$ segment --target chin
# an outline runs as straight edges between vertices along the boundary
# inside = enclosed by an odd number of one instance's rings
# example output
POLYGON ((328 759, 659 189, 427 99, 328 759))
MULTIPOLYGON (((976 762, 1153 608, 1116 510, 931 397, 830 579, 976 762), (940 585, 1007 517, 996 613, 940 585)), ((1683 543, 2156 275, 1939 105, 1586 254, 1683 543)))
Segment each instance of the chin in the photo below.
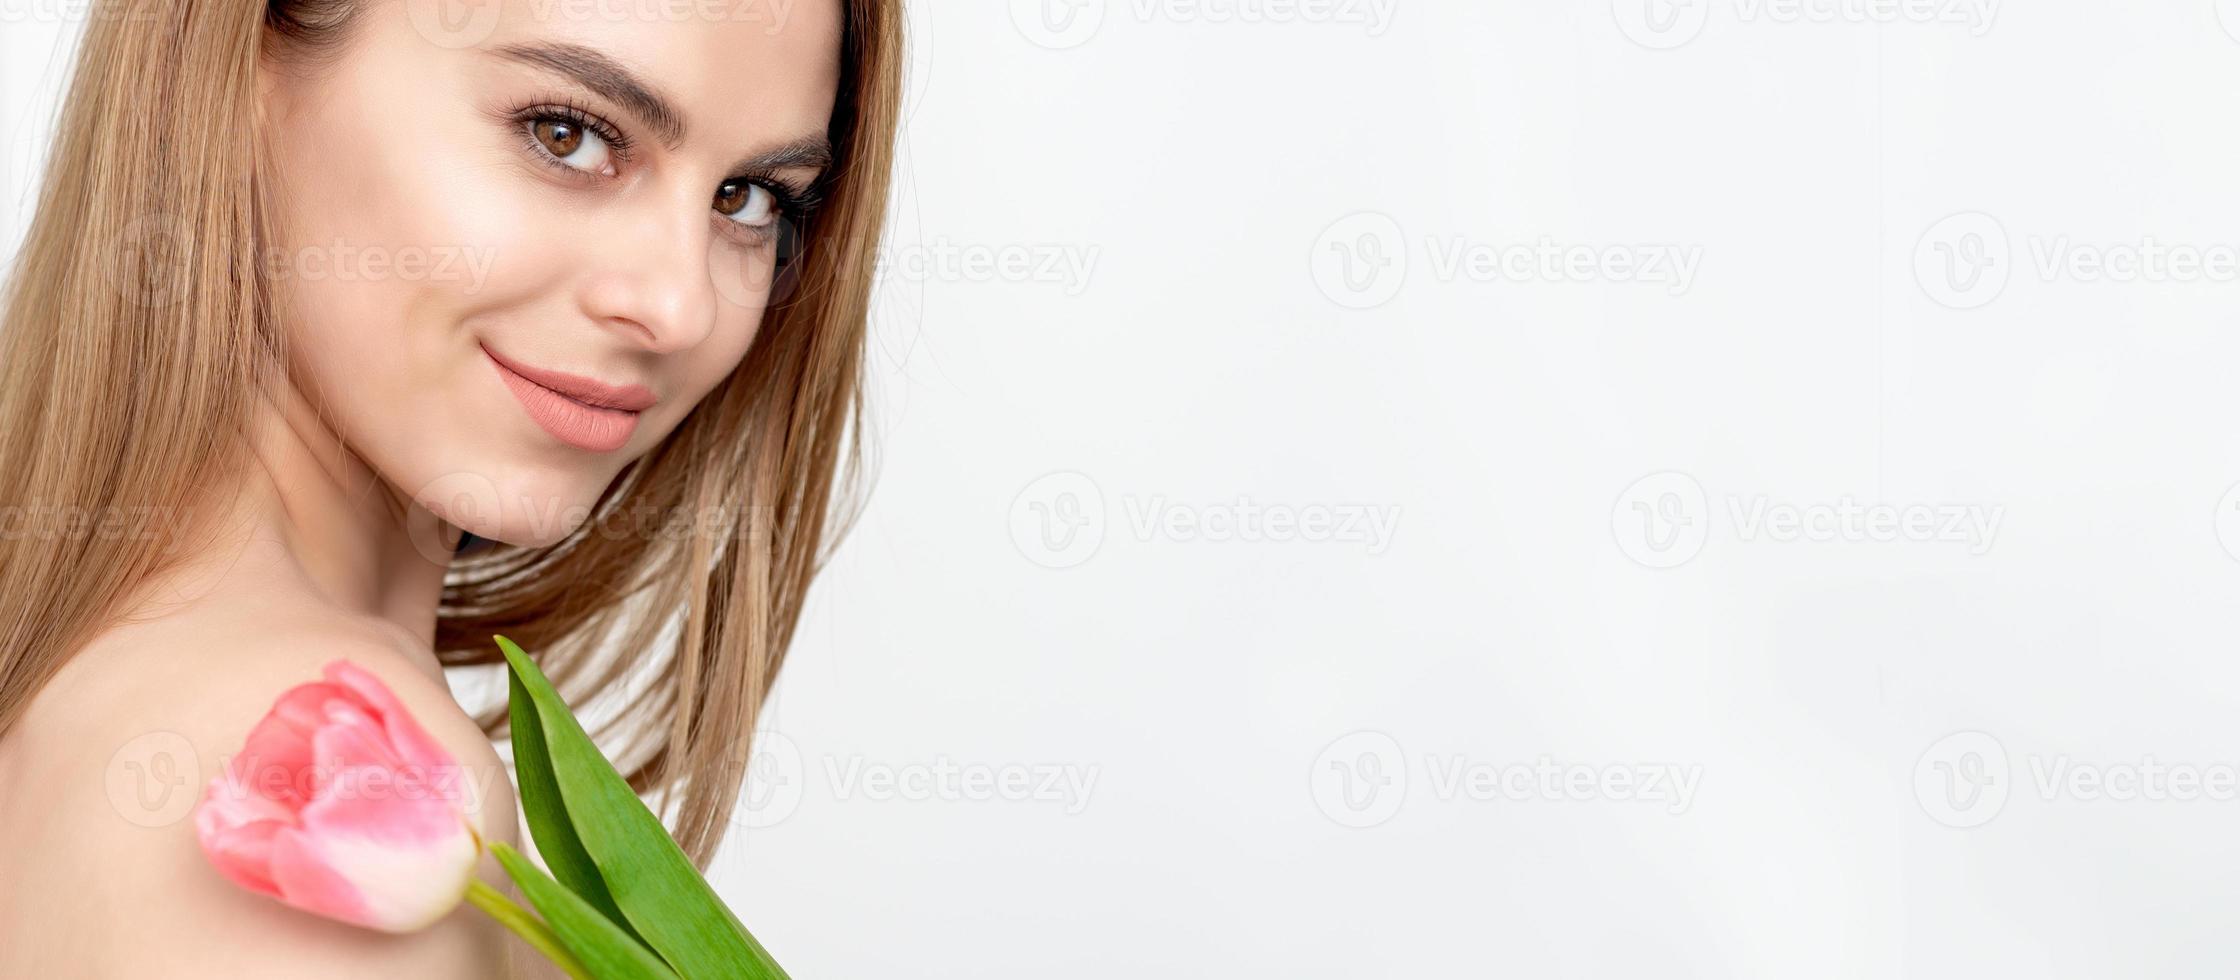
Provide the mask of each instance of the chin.
POLYGON ((559 472, 532 466, 513 468, 453 469, 421 482, 412 495, 414 501, 451 526, 479 537, 521 547, 545 547, 562 541, 588 521, 614 475, 604 468, 559 472))

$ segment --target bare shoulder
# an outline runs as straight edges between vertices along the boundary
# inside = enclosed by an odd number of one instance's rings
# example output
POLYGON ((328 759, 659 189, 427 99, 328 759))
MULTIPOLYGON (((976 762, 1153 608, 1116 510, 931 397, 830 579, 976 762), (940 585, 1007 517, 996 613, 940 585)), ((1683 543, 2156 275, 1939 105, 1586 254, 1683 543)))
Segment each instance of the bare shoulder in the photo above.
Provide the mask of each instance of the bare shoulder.
MULTIPOLYGON (((180 619, 107 636, 79 653, 35 702, 24 735, 33 742, 32 758, 106 764, 120 750, 146 744, 192 750, 202 782, 215 775, 281 693, 296 685, 321 681, 327 663, 343 659, 377 677, 426 731, 464 766, 497 768, 477 773, 476 790, 489 789, 503 798, 483 802, 511 805, 510 787, 495 747, 456 701, 431 657, 411 650, 409 640, 367 621, 312 611, 274 609, 259 617, 216 614, 180 619)), ((486 820, 485 835, 509 840, 513 829, 503 820, 486 820)), ((510 811, 482 816, 511 818, 510 811)))
MULTIPOLYGON (((419 934, 386 935, 321 919, 237 887, 218 874, 200 851, 191 816, 194 804, 283 690, 322 679, 323 665, 342 658, 373 674, 460 764, 484 838, 519 843, 513 792, 498 754, 423 657, 415 657, 403 638, 350 618, 282 607, 258 620, 221 610, 114 630, 77 654, 0 743, 0 833, 43 845, 0 857, 0 875, 16 898, 0 898, 0 975, 389 976, 406 971, 428 979, 500 976, 510 948, 508 934, 467 905, 419 934), (122 930, 136 938, 127 944, 109 941, 122 930)), ((481 876, 507 891, 502 870, 485 854, 481 876)))

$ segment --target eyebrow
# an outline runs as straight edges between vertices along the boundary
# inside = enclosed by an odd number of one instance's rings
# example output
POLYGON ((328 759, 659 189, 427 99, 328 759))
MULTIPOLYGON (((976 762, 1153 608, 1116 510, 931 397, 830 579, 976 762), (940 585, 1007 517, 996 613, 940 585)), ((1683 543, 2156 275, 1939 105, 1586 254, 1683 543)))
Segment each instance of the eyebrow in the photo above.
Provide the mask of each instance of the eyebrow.
MULTIPOLYGON (((559 42, 509 44, 494 51, 504 58, 564 75, 602 96, 622 105, 655 131, 656 136, 673 149, 684 141, 686 130, 682 115, 660 92, 619 61, 598 50, 578 44, 559 42)), ((807 135, 743 161, 734 172, 772 171, 798 169, 827 170, 834 162, 834 150, 825 134, 807 135)))
POLYGON ((805 136, 773 149, 756 155, 743 162, 739 169, 747 172, 811 169, 821 172, 831 167, 834 161, 834 152, 828 139, 821 135, 805 136))
POLYGON ((593 91, 622 105, 640 118, 667 144, 673 147, 682 142, 685 131, 682 117, 666 99, 623 64, 598 50, 576 44, 550 42, 538 44, 510 44, 496 50, 497 54, 508 59, 566 75, 593 91))

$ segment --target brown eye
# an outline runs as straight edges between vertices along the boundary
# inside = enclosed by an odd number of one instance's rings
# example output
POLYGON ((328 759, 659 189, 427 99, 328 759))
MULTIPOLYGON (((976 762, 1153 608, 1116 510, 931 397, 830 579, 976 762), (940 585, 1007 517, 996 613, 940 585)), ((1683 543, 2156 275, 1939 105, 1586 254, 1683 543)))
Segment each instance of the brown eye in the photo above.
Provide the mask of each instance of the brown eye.
POLYGON ((748 185, 740 181, 727 181, 718 189, 714 205, 719 212, 727 215, 737 211, 745 206, 750 193, 748 185))
POLYGON ((545 115, 529 120, 529 134, 534 142, 533 152, 540 153, 562 166, 590 173, 612 176, 614 172, 614 157, 609 139, 586 123, 556 115, 545 115))
POLYGON ((535 123, 535 134, 542 145, 556 156, 565 158, 576 152, 583 144, 583 132, 572 123, 559 120, 540 120, 535 123))
POLYGON ((735 222, 750 227, 765 227, 775 219, 776 198, 768 188, 750 181, 733 179, 726 181, 720 186, 713 203, 715 210, 735 222))

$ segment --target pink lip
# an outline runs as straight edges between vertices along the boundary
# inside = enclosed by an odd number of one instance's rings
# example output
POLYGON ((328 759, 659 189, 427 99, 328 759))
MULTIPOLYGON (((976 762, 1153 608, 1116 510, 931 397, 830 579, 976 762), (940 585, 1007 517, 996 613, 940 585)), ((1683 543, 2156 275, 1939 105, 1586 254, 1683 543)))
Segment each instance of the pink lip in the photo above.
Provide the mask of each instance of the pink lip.
POLYGON ((561 442, 590 452, 612 452, 626 445, 637 424, 642 410, 656 402, 655 396, 643 386, 612 386, 577 376, 525 367, 506 360, 484 345, 483 350, 502 379, 534 421, 561 442))
POLYGON ((587 377, 536 368, 507 359, 483 344, 483 350, 496 362, 510 371, 538 385, 590 406, 638 413, 653 406, 658 400, 651 390, 642 385, 610 385, 587 377))

